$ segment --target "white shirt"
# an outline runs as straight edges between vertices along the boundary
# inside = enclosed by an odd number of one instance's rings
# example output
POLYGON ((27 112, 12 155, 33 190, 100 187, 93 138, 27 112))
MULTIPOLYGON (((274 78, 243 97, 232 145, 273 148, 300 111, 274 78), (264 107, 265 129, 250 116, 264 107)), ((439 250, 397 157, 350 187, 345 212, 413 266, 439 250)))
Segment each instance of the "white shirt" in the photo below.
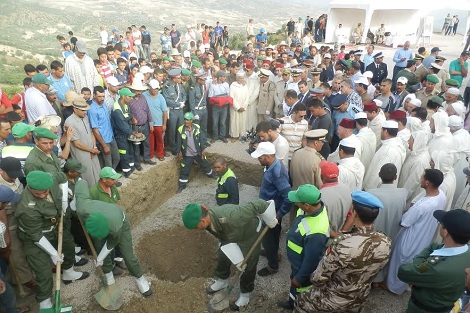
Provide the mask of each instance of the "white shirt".
POLYGON ((288 159, 289 151, 289 144, 287 140, 281 135, 279 134, 277 139, 273 142, 271 142, 275 145, 276 153, 275 155, 277 159, 282 160, 283 163, 288 170, 288 165, 289 157, 288 159))
POLYGON ((57 115, 57 114, 47 99, 44 93, 34 87, 26 89, 25 96, 25 101, 27 104, 27 114, 29 122, 36 122, 41 116, 50 115, 57 115))

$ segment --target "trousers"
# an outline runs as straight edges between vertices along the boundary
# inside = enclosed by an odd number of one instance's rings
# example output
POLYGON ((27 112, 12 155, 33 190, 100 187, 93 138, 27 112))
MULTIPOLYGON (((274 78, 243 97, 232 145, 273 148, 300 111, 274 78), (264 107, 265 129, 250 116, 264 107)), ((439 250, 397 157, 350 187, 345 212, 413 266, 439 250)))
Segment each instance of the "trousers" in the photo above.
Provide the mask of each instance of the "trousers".
POLYGON ((143 151, 143 155, 144 161, 146 161, 150 160, 150 147, 149 128, 149 123, 145 123, 145 124, 139 126, 135 126, 137 131, 141 133, 147 138, 139 143, 141 144, 134 144, 133 148, 134 152, 134 159, 135 165, 139 165, 140 163, 141 158, 140 157, 142 149, 143 151))
POLYGON ((134 145, 130 142, 128 140, 124 135, 118 135, 115 139, 119 150, 120 160, 120 165, 123 172, 127 172, 131 170, 131 166, 134 166, 134 145))
POLYGON ((208 162, 208 161, 204 159, 199 155, 196 156, 184 156, 182 162, 181 160, 180 164, 179 187, 185 188, 187 183, 189 180, 189 176, 192 164, 195 162, 200 166, 207 175, 211 175, 212 174, 212 170, 211 166, 208 162))
POLYGON ((0 295, 0 307, 2 310, 2 312, 9 313, 15 313, 17 312, 16 307, 16 295, 14 290, 10 284, 9 284, 4 275, 0 272, 0 280, 2 280, 5 284, 5 291, 1 294, 0 295))
POLYGON ((160 158, 164 157, 164 148, 163 131, 163 127, 161 126, 153 126, 154 131, 150 133, 149 137, 150 145, 150 158, 153 158, 155 154, 158 158, 160 158))
POLYGON ((278 270, 279 266, 278 256, 280 236, 281 230, 281 219, 275 228, 270 228, 263 239, 263 246, 266 253, 266 257, 268 261, 268 265, 271 269, 278 270))
POLYGON ((200 126, 201 137, 201 141, 204 143, 207 142, 207 131, 208 113, 207 108, 202 108, 200 109, 194 109, 195 115, 196 113, 199 117, 199 119, 194 121, 200 126))
POLYGON ((183 125, 183 110, 181 109, 171 109, 169 113, 169 117, 167 122, 168 142, 168 146, 169 150, 173 153, 176 153, 176 140, 177 130, 179 126, 183 125))
POLYGON ((223 105, 225 106, 213 106, 212 109, 212 138, 215 140, 225 138, 226 134, 226 127, 227 113, 228 109, 227 105, 223 105))
POLYGON ((101 167, 111 167, 115 169, 119 163, 120 159, 120 157, 119 150, 115 139, 109 143, 106 143, 110 149, 111 152, 108 154, 104 154, 104 150, 102 146, 97 142, 96 144, 101 153, 98 155, 101 167))

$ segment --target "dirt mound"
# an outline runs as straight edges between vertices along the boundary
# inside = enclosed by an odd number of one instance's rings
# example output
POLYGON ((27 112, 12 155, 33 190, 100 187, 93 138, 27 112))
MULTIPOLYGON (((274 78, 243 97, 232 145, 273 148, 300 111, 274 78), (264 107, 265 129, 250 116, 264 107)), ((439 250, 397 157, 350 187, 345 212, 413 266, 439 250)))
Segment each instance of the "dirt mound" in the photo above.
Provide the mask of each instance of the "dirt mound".
MULTIPOLYGON (((216 253, 217 243, 213 236, 203 231, 190 231, 181 226, 165 230, 147 234, 145 240, 141 240, 137 248, 137 253, 145 271, 153 274, 159 279, 174 282, 178 282, 183 281, 191 277, 202 278, 213 277, 213 272, 216 262, 216 253)), ((200 288, 203 288, 201 283, 200 288)))

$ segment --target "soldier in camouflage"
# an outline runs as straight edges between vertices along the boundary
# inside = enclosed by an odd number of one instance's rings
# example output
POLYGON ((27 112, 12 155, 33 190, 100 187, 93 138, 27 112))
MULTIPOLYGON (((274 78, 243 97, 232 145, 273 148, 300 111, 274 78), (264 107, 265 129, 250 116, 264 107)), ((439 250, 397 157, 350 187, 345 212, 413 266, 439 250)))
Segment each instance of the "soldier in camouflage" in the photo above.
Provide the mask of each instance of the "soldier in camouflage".
POLYGON ((352 193, 353 207, 351 213, 354 218, 355 227, 350 233, 344 234, 334 239, 327 255, 323 258, 315 271, 311 276, 313 288, 309 291, 300 294, 297 299, 294 312, 300 313, 321 312, 359 312, 363 303, 370 292, 371 283, 378 272, 385 266, 388 261, 391 249, 391 240, 384 234, 373 230, 373 223, 383 205, 375 196, 363 191, 356 191, 352 193))

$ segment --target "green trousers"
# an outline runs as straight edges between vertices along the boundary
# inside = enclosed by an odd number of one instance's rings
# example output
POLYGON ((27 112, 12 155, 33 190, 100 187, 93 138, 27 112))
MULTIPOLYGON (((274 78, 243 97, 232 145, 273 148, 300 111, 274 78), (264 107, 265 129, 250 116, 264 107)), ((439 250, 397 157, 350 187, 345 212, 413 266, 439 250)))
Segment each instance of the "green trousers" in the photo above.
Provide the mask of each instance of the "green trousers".
MULTIPOLYGON (((140 264, 134 252, 132 241, 132 237, 131 232, 130 225, 127 218, 126 218, 120 231, 117 235, 113 237, 109 236, 103 239, 94 239, 94 240, 98 255, 105 243, 108 242, 108 249, 119 247, 120 251, 128 269, 129 273, 133 276, 137 278, 141 277, 143 274, 140 264)), ((105 259, 103 263, 103 269, 104 273, 108 273, 112 271, 113 265, 110 254, 105 259)))
MULTIPOLYGON (((52 296, 53 282, 53 277, 51 269, 52 260, 47 252, 46 252, 32 241, 25 239, 24 233, 18 229, 18 236, 23 243, 27 261, 36 278, 37 283, 36 296, 38 302, 44 301, 52 296)), ((74 265, 75 259, 74 243, 70 232, 64 229, 63 236, 62 252, 64 256, 64 261, 62 264, 62 269, 69 269, 74 265)), ((58 230, 56 229, 51 232, 43 234, 50 241, 53 246, 57 248, 58 230)))

